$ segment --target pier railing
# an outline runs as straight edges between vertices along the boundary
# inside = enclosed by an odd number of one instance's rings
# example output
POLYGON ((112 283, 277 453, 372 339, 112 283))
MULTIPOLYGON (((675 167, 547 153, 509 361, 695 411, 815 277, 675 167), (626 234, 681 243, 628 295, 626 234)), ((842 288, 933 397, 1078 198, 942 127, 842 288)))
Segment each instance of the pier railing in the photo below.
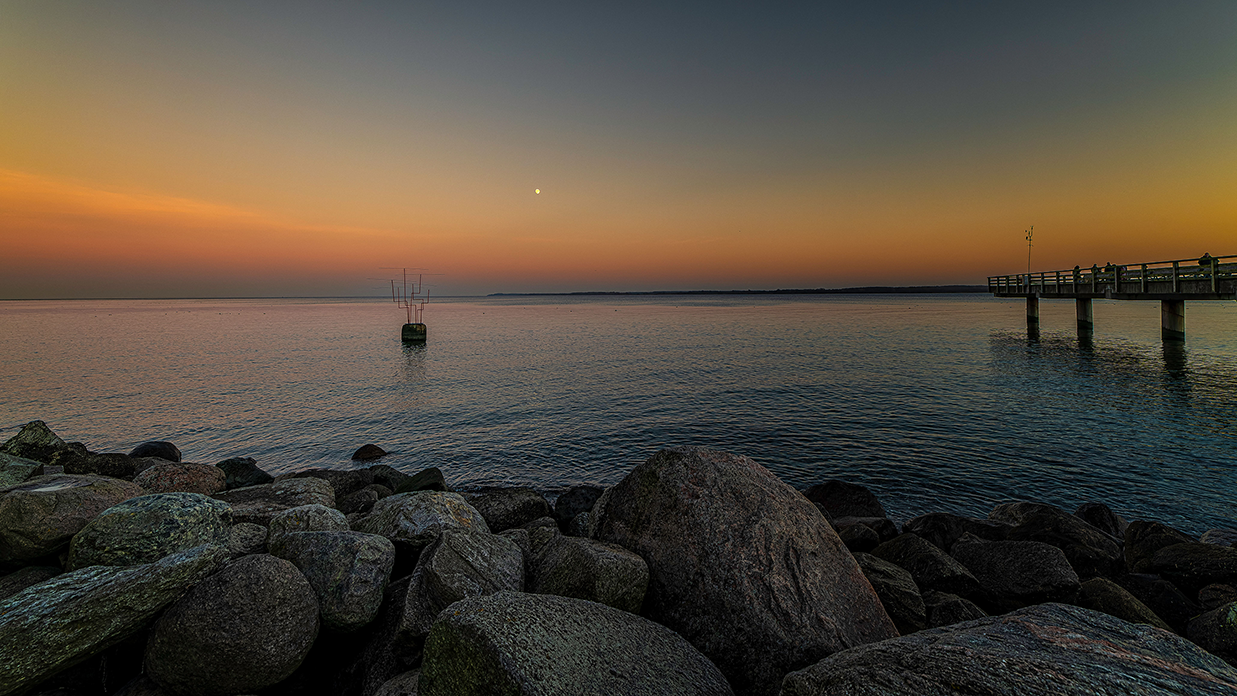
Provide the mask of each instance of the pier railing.
POLYGON ((1103 297, 1118 299, 1228 299, 1237 292, 1237 255, 1130 264, 1097 266, 988 277, 988 290, 998 296, 1033 296, 1070 298, 1103 297))

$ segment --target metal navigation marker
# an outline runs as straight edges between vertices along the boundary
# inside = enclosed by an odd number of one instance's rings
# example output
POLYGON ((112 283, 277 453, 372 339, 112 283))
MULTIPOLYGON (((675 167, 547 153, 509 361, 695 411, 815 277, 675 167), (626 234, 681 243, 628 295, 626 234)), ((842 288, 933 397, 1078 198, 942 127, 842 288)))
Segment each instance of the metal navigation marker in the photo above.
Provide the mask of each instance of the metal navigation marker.
POLYGON ((429 294, 424 289, 422 274, 418 274, 417 281, 410 286, 408 279, 407 269, 402 269, 402 281, 391 280, 392 301, 400 307, 406 310, 407 323, 403 325, 401 332, 401 340, 405 343, 425 344, 427 338, 427 327, 422 321, 424 309, 429 300, 429 294))

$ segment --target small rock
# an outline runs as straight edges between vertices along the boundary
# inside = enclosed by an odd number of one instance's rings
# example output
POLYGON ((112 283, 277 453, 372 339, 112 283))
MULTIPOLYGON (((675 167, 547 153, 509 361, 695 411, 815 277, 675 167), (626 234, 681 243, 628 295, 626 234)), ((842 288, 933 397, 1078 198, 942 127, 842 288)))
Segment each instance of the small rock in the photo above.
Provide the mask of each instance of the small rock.
POLYGON ((948 554, 957 540, 965 534, 969 534, 983 540, 994 541, 1006 540, 1010 525, 983 519, 965 517, 949 513, 929 513, 909 520, 903 526, 903 533, 912 532, 948 554))
POLYGON ((394 562, 395 552, 393 544, 382 536, 348 531, 301 531, 283 534, 277 546, 271 545, 274 554, 291 562, 303 573, 316 593, 323 627, 343 632, 355 631, 371 622, 378 613, 394 562))
POLYGON ((838 536, 852 553, 868 552, 880 545, 880 537, 878 533, 860 522, 836 527, 838 536))
POLYGON ((821 504, 833 519, 841 517, 868 517, 885 518, 887 515, 875 495, 863 486, 838 480, 830 480, 821 484, 813 485, 804 491, 803 495, 813 502, 821 504))
POLYGON ((1129 622, 1151 625, 1171 632, 1171 627, 1129 592, 1114 582, 1103 578, 1092 578, 1082 583, 1077 600, 1079 606, 1111 615, 1129 622))
POLYGON ((530 571, 532 580, 529 592, 589 600, 634 613, 639 613, 649 581, 648 566, 640 556, 620 546, 584 538, 555 535, 540 548, 531 565, 530 571))
POLYGON ((255 459, 246 457, 233 457, 214 464, 224 472, 226 477, 226 486, 228 490, 272 483, 274 479, 270 474, 258 468, 255 459))
POLYGON ((936 628, 973 620, 989 616, 980 607, 969 600, 950 593, 929 590, 922 593, 929 628, 936 628))
MULTIPOLYGON (((496 533, 508 529, 522 526, 531 521, 550 517, 549 504, 541 494, 529 487, 486 489, 466 495, 466 499, 472 507, 481 513, 491 531, 496 533)), ((551 518, 551 523, 557 527, 557 523, 551 518)))
POLYGON ((162 441, 149 441, 141 444, 134 448, 128 455, 133 458, 139 458, 156 457, 165 460, 169 462, 178 463, 182 461, 180 450, 172 442, 162 441))
POLYGON ((1231 665, 1237 667, 1237 602, 1232 602, 1200 615, 1189 622, 1187 634, 1191 640, 1209 652, 1223 659, 1231 665))
POLYGON ((48 428, 44 421, 36 420, 28 423, 14 436, 0 446, 0 453, 6 454, 46 464, 50 463, 53 456, 58 452, 69 449, 69 445, 48 428))
POLYGON ((388 465, 380 464, 368 466, 368 470, 373 474, 373 480, 374 484, 381 485, 390 491, 388 495, 396 491, 403 484, 413 479, 413 477, 388 465))
POLYGON ((962 564, 913 532, 907 532, 876 547, 871 553, 875 556, 895 564, 909 572, 921 590, 932 590, 967 597, 974 595, 979 589, 979 582, 962 564))
POLYGON ((233 525, 229 533, 228 546, 229 553, 233 557, 266 552, 268 533, 268 529, 260 525, 242 522, 233 525))
POLYGON ((1073 513, 1076 517, 1104 532, 1118 539, 1123 539, 1128 523, 1103 503, 1089 502, 1082 505, 1073 513))
POLYGON ((603 487, 591 485, 577 485, 571 487, 557 498, 554 505, 553 516, 560 526, 561 531, 567 532, 567 527, 571 520, 581 513, 590 511, 597 500, 605 492, 603 487))
POLYGON ((1073 602, 1079 590, 1079 579, 1061 549, 1043 542, 1027 541, 985 541, 965 535, 954 544, 952 556, 970 571, 980 585, 980 592, 977 596, 978 604, 991 614, 1002 614, 1021 607, 1048 602, 1073 602))
POLYGON ((60 575, 62 571, 59 567, 43 566, 28 566, 0 578, 0 601, 7 598, 30 587, 60 575))
POLYGON ((302 663, 319 631, 319 609, 314 591, 304 576, 291 562, 259 553, 233 560, 222 570, 198 583, 165 612, 152 631, 145 658, 146 674, 168 692, 184 696, 222 696, 253 692, 284 680, 302 663))
POLYGON ((1237 587, 1227 584, 1219 584, 1218 583, 1203 587, 1199 593, 1199 603, 1204 611, 1211 611, 1231 602, 1237 601, 1237 587))
POLYGON ((1124 556, 1127 569, 1133 573, 1147 573, 1146 566, 1159 549, 1176 544, 1196 541, 1193 538, 1177 530, 1157 522, 1135 521, 1128 526, 1124 538, 1124 556))
POLYGON ((999 504, 988 516, 991 520, 1012 525, 1005 538, 1011 541, 1033 541, 1046 543, 1061 549, 1077 574, 1084 578, 1118 575, 1124 568, 1121 543, 1118 539, 1103 532, 1079 518, 1051 505, 1029 502, 999 504))
POLYGON ((565 534, 576 537, 586 538, 588 534, 590 512, 586 511, 578 514, 568 523, 567 527, 564 531, 565 534))
POLYGON ((842 528, 855 524, 861 524, 876 532, 881 543, 891 540, 900 535, 896 524, 887 518, 875 517, 855 517, 838 517, 832 518, 831 523, 834 528, 840 532, 842 528))
POLYGON ((192 463, 169 463, 151 465, 136 475, 134 481, 149 493, 179 492, 196 493, 207 495, 213 495, 226 489, 226 476, 222 470, 216 466, 192 463))
POLYGON ((1237 529, 1225 528, 1219 528, 1206 531, 1199 539, 1200 542, 1205 543, 1215 544, 1223 546, 1234 546, 1237 542, 1237 529))
POLYGON ((350 458, 355 461, 364 461, 377 459, 389 453, 377 445, 371 444, 366 444, 357 449, 350 458))
POLYGON ((275 514, 270 519, 268 536, 266 542, 274 555, 283 556, 278 549, 284 536, 293 532, 316 531, 346 531, 350 529, 348 521, 341 511, 318 504, 311 504, 288 509, 275 514))
POLYGON ((105 509, 72 538, 66 563, 67 569, 72 570, 94 565, 113 566, 127 566, 151 563, 169 555, 205 544, 226 545, 229 539, 231 510, 227 504, 200 494, 188 493, 161 493, 132 498, 105 509))
POLYGON ((451 492, 451 488, 446 483, 442 472, 435 466, 408 477, 406 476, 401 480, 392 482, 397 483, 393 488, 396 494, 420 491, 432 491, 451 492))
POLYGON ((334 490, 329 482, 316 478, 292 478, 271 483, 227 490, 213 496, 232 505, 234 521, 269 525, 271 517, 280 512, 305 505, 318 504, 332 509, 335 505, 334 490))
POLYGON ((855 558, 901 635, 906 635, 926 628, 927 622, 925 603, 914 580, 907 571, 891 563, 866 553, 855 553, 855 558))
POLYGON ((350 494, 338 500, 337 504, 340 511, 346 514, 361 513, 366 513, 370 511, 374 504, 382 498, 376 491, 372 490, 367 485, 367 487, 350 494))
POLYGON ((0 491, 0 561, 24 561, 39 558, 62 550, 87 523, 105 509, 143 493, 142 489, 133 483, 107 477, 58 474, 37 477, 0 491))

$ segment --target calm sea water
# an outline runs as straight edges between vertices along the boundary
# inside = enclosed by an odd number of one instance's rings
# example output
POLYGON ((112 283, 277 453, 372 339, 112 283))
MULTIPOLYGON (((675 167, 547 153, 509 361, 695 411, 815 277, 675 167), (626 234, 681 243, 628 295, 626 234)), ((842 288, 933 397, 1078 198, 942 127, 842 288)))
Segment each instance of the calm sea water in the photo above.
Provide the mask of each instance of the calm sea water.
POLYGON ((509 298, 448 299, 428 306, 429 344, 414 349, 399 344, 402 312, 381 300, 0 301, 0 437, 9 438, 26 420, 43 419, 61 436, 100 451, 126 451, 145 439, 177 442, 187 461, 212 462, 233 456, 253 456, 271 473, 323 466, 347 467, 354 448, 371 441, 393 452, 383 462, 410 471, 438 465, 456 486, 521 483, 552 493, 577 483, 611 484, 662 446, 691 444, 749 455, 799 489, 835 476, 873 489, 896 520, 935 510, 984 516, 999 501, 1042 500, 1071 509, 1086 501, 1104 501, 1126 517, 1159 519, 1194 532, 1237 524, 1237 303, 1190 303, 1185 347, 1164 347, 1159 338, 1159 303, 1096 301, 1096 341, 1081 347, 1073 333, 1073 303, 1043 301, 1040 340, 1027 339, 1021 302, 978 296, 896 296, 509 298))

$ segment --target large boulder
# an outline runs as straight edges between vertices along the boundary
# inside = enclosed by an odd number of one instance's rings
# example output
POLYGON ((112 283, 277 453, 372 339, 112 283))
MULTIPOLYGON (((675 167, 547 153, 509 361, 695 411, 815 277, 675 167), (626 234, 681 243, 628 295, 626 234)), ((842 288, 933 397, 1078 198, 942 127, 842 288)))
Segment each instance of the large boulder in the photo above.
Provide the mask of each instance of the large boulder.
POLYGON ((273 483, 274 477, 258 467, 255 459, 247 457, 234 457, 216 463, 215 466, 221 469, 225 474, 226 486, 228 490, 273 483))
POLYGON ((298 667, 315 640, 319 627, 319 610, 314 591, 302 573, 291 562, 260 553, 236 559, 219 572, 198 583, 163 614, 152 631, 145 657, 145 673, 170 694, 181 696, 226 696, 253 692, 283 680, 298 667))
POLYGON ((1199 542, 1187 542, 1164 547, 1158 550, 1150 560, 1144 564, 1146 572, 1156 574, 1172 582, 1192 596, 1196 596, 1198 591, 1204 586, 1216 583, 1231 584, 1237 582, 1237 548, 1199 542))
POLYGON ((1199 592, 1198 601, 1204 611, 1210 611, 1231 602, 1237 601, 1237 586, 1219 583, 1204 586, 1199 592))
POLYGON ((257 553, 265 553, 269 531, 267 527, 251 523, 237 523, 231 527, 227 544, 230 554, 234 557, 257 553))
POLYGON ((322 468, 316 468, 283 475, 276 480, 283 480, 289 478, 316 478, 329 482, 334 490, 336 500, 340 499, 374 483, 374 473, 366 468, 345 470, 322 468))
POLYGON ((1190 621, 1187 632, 1190 639, 1209 652, 1223 659, 1237 668, 1237 602, 1232 602, 1197 617, 1190 621))
POLYGON ((1200 537, 1199 541, 1205 543, 1215 544, 1223 546, 1233 546, 1237 545, 1237 529, 1227 528, 1216 528, 1205 531, 1200 537))
POLYGON ((927 628, 927 620, 925 603, 911 574, 894 564, 867 553, 855 553, 854 557, 880 599, 883 606, 902 636, 927 628))
POLYGON ((137 446, 127 455, 133 458, 146 458, 155 457, 165 460, 169 462, 178 463, 182 461, 182 456, 180 451, 173 443, 166 441, 147 441, 137 446))
POLYGON ((579 514, 588 512, 606 490, 600 486, 582 484, 573 486, 557 497, 553 510, 553 517, 558 523, 561 530, 566 533, 570 522, 579 514))
POLYGON ((138 471, 138 461, 123 453, 98 453, 73 449, 58 451, 51 458, 50 465, 61 466, 65 474, 95 475, 132 480, 138 471))
POLYGON ((356 525, 357 531, 381 535, 395 543, 397 548, 414 555, 448 529, 467 529, 490 533, 484 517, 458 494, 436 491, 418 491, 393 495, 378 501, 369 514, 356 525))
POLYGON ((135 476, 134 481, 149 493, 183 492, 213 495, 226 490, 226 476, 222 470, 215 466, 205 464, 168 462, 155 464, 143 470, 135 476))
POLYGON ((60 551, 92 519, 107 508, 143 493, 141 487, 133 483, 107 477, 55 474, 33 478, 21 484, 0 490, 0 562, 31 560, 60 551))
POLYGON ((1078 575, 1083 578, 1099 576, 1115 576, 1123 570, 1122 545, 1118 539, 1055 506, 1031 502, 1017 502, 998 505, 989 515, 990 520, 1011 525, 1005 539, 1012 541, 1033 541, 1046 543, 1061 549, 1078 575))
MULTIPOLYGON (((374 484, 381 485, 393 492, 397 491, 403 484, 413 480, 413 477, 388 465, 380 464, 368 466, 369 471, 373 473, 373 480, 374 484)), ((445 485, 445 480, 444 485, 440 490, 448 490, 445 485)), ((441 472, 439 471, 438 476, 441 480, 441 472)))
POLYGON ((268 526, 271 518, 279 512, 306 505, 319 504, 332 509, 335 505, 334 490, 329 482, 315 478, 292 478, 265 484, 233 489, 218 493, 214 497, 230 504, 233 509, 233 517, 236 522, 249 522, 268 526))
POLYGON ((1077 600, 1079 606, 1108 614, 1132 623, 1141 623, 1172 631, 1171 627, 1144 604, 1121 586, 1105 578, 1092 578, 1082 583, 1077 600))
POLYGON ((984 540, 993 541, 1005 540, 1011 526, 990 520, 967 517, 950 513, 936 512, 926 514, 909 520, 903 524, 903 533, 914 533, 948 554, 954 545, 965 533, 984 540))
POLYGON ((122 568, 95 566, 62 575, 30 587, 0 602, 0 642, 5 657, 0 661, 0 694, 10 694, 42 682, 47 677, 100 652, 143 628, 166 606, 221 564, 227 557, 226 548, 205 545, 166 557, 152 564, 122 568))
POLYGON ((0 453, 0 489, 5 488, 23 483, 30 479, 44 474, 44 463, 8 454, 0 453))
POLYGON ((554 596, 504 592, 492 595, 468 598, 449 607, 434 625, 425 646, 425 655, 418 687, 419 696, 463 696, 567 694, 622 694, 628 696, 728 695, 732 693, 724 677, 712 663, 675 632, 639 616, 588 601, 554 596))
POLYGON ((1147 565, 1158 550, 1167 546, 1195 541, 1195 539, 1178 530, 1160 523, 1140 520, 1129 524, 1125 532, 1123 552, 1127 568, 1131 573, 1148 573, 1147 565))
POLYGON ((313 531, 349 531, 350 527, 348 521, 343 513, 336 509, 319 504, 311 504, 288 509, 274 514, 270 519, 268 527, 268 535, 265 541, 275 555, 281 555, 277 550, 281 540, 285 535, 296 532, 313 531))
POLYGON ((371 622, 378 613, 394 562, 395 552, 393 544, 385 537, 349 531, 306 531, 286 533, 272 550, 274 554, 291 562, 304 574, 317 595, 322 625, 326 628, 343 632, 354 631, 371 622))
POLYGON ((1189 620, 1201 612, 1201 608, 1191 599, 1186 596, 1176 585, 1155 575, 1145 574, 1129 574, 1115 578, 1115 582, 1121 586, 1163 620, 1178 634, 1185 635, 1189 620))
POLYGON ((969 570, 979 583, 980 591, 976 597, 977 603, 991 614, 1000 614, 1033 604, 1048 602, 1074 602, 1080 587, 1079 578, 1061 550, 1046 543, 1031 541, 986 541, 964 535, 953 547, 953 557, 969 570))
POLYGON ((860 485, 838 480, 830 480, 820 484, 814 485, 803 491, 803 495, 809 500, 822 506, 831 518, 848 517, 867 517, 886 518, 886 512, 874 494, 864 487, 860 485))
POLYGON ((1186 640, 1150 626, 1129 623, 1101 613, 1059 604, 1045 604, 990 618, 922 632, 894 640, 856 647, 832 656, 804 670, 787 675, 780 696, 953 696, 957 694, 1037 696, 1081 696, 1139 694, 1188 696, 1237 693, 1237 670, 1186 640))
POLYGON ((491 488, 467 494, 466 501, 484 516, 488 528, 495 533, 508 529, 520 527, 532 521, 550 516, 550 507, 545 498, 535 490, 525 487, 491 488))
POLYGON ((400 477, 386 476, 394 485, 384 482, 383 477, 378 470, 384 465, 376 465, 370 469, 375 471, 375 481, 387 485, 397 493, 405 493, 421 491, 430 491, 451 492, 452 490, 446 482, 442 472, 435 466, 410 476, 400 473, 400 477))
POLYGON ((881 544, 872 550, 872 555, 895 564, 909 572, 920 590, 933 590, 967 597, 977 593, 980 584, 964 566, 937 547, 916 534, 909 532, 881 544))
POLYGON ((126 566, 150 563, 173 553, 205 544, 227 545, 230 535, 231 508, 225 503, 196 493, 160 493, 132 498, 106 509, 88 523, 71 541, 66 566, 70 570, 93 565, 126 566))
POLYGON ((0 445, 0 454, 6 454, 46 464, 50 463, 56 453, 70 449, 69 444, 58 436, 41 420, 36 420, 28 423, 14 436, 0 445))
POLYGON ((896 636, 896 629, 853 557, 823 517, 807 499, 750 458, 708 449, 674 448, 661 451, 639 465, 596 503, 590 521, 591 537, 620 545, 645 558, 651 576, 642 614, 679 633, 723 669, 734 688, 743 693, 774 694, 784 674, 846 647, 896 636))
POLYGON ((1080 519, 1103 532, 1117 539, 1123 539, 1128 523, 1103 503, 1089 502, 1079 506, 1073 514, 1080 519))
POLYGON ((54 566, 26 566, 0 578, 0 600, 5 599, 35 585, 62 574, 61 568, 54 566))
POLYGON ((530 592, 590 600, 633 613, 639 613, 649 581, 648 566, 640 556, 620 546, 584 538, 565 536, 555 533, 543 544, 530 564, 530 592))

